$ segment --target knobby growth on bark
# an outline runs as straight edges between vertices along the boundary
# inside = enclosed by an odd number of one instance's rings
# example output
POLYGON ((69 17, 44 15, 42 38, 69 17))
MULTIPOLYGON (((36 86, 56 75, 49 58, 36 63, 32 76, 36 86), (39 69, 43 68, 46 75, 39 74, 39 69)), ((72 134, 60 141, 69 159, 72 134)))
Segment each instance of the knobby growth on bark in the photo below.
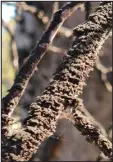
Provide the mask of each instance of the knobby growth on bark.
MULTIPOLYGON (((112 145, 105 135, 103 135, 101 131, 96 127, 88 117, 84 117, 80 110, 82 106, 77 98, 82 92, 85 85, 86 80, 89 76, 90 73, 93 69, 96 60, 98 56, 97 55, 106 39, 107 39, 112 28, 112 2, 103 2, 97 9, 94 13, 89 16, 88 21, 81 25, 75 28, 73 33, 76 38, 74 38, 72 46, 69 50, 63 61, 59 67, 54 75, 54 77, 49 86, 45 90, 41 96, 36 98, 36 102, 32 103, 30 107, 29 117, 26 120, 21 130, 20 130, 14 135, 8 139, 2 148, 2 158, 4 162, 21 161, 27 161, 31 159, 32 155, 36 152, 39 147, 40 143, 55 132, 55 129, 58 116, 65 110, 68 108, 72 109, 72 114, 74 119, 74 123, 78 130, 80 130, 87 138, 88 142, 94 142, 103 153, 111 159, 112 159, 112 145)), ((24 74, 26 71, 26 65, 28 71, 30 70, 27 65, 28 61, 20 70, 20 71, 25 68, 24 74)), ((34 58, 35 54, 28 60, 30 64, 31 61, 36 61, 33 65, 37 62, 34 58)), ((46 40, 44 34, 43 38, 46 40)), ((37 46, 34 51, 36 52, 37 46)), ((41 43, 44 43, 41 39, 41 43)), ((31 67, 31 71, 33 70, 31 67)), ((32 75, 28 73, 30 76, 32 75)))
POLYGON ((3 138, 7 138, 4 136, 7 136, 8 132, 8 130, 7 129, 10 122, 10 117, 12 114, 19 101, 22 96, 27 85, 30 79, 34 73, 37 68, 38 63, 39 63, 44 55, 47 51, 49 46, 52 42, 58 30, 67 18, 79 7, 84 3, 82 2, 70 2, 68 3, 54 14, 52 21, 51 21, 49 26, 36 46, 31 53, 28 59, 25 64, 21 67, 17 75, 13 85, 11 89, 9 91, 8 95, 3 98, 2 101, 2 132, 3 138))
POLYGON ((91 143, 95 143, 104 154, 105 155, 112 159, 112 144, 105 136, 103 132, 103 131, 102 129, 102 133, 98 126, 98 125, 94 123, 96 122, 91 122, 93 121, 89 118, 90 117, 86 115, 84 110, 83 105, 80 101, 79 103, 76 107, 76 110, 73 106, 72 111, 72 112, 74 120, 74 124, 77 129, 82 133, 82 135, 86 136, 86 140, 91 143))

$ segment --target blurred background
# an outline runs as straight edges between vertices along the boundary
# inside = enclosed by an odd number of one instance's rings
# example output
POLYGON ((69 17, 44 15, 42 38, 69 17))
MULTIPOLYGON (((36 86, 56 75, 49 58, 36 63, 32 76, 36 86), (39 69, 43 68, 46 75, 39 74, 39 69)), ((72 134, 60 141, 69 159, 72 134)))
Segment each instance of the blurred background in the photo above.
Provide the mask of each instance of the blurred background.
MULTIPOLYGON (((7 90, 12 86, 15 77, 19 69, 26 60, 30 53, 33 48, 35 47, 36 43, 40 38, 47 27, 52 16, 54 12, 63 6, 66 2, 46 2, 28 1, 23 2, 2 2, 2 98, 8 93, 7 90)), ((85 6, 81 9, 79 9, 63 24, 48 51, 43 58, 38 66, 40 70, 34 74, 31 79, 26 89, 25 93, 21 99, 19 105, 15 110, 13 115, 14 123, 11 128, 13 132, 17 129, 21 127, 21 122, 26 118, 28 114, 29 106, 43 91, 49 84, 57 67, 60 63, 67 50, 68 50, 73 40, 72 35, 72 31, 75 26, 84 22, 88 19, 89 14, 95 11, 100 2, 87 2, 85 6)), ((109 38, 105 43, 100 53, 99 54, 99 58, 96 63, 94 70, 87 81, 87 85, 84 89, 83 94, 81 97, 86 109, 92 114, 94 118, 104 126, 107 131, 112 123, 112 57, 112 33, 109 38)), ((40 150, 34 155, 33 160, 37 160, 39 157, 52 160, 61 161, 69 161, 67 160, 76 161, 95 161, 100 153, 98 149, 92 144, 88 144, 85 139, 71 123, 65 119, 61 119, 63 120, 59 120, 56 131, 60 132, 59 133, 59 137, 63 136, 63 140, 59 146, 57 151, 53 155, 52 151, 55 146, 59 144, 59 140, 52 137, 41 146, 40 150)))

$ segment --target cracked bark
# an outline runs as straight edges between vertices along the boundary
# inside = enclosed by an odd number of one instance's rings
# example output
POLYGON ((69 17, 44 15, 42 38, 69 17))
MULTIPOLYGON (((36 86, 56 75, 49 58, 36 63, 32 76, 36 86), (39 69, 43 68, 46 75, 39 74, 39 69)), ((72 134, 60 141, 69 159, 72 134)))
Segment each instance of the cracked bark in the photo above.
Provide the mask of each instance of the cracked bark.
MULTIPOLYGON (((32 103, 30 107, 31 109, 29 115, 24 124, 22 129, 18 131, 15 135, 8 139, 6 143, 2 149, 2 160, 5 162, 28 161, 36 151, 42 141, 52 134, 55 130, 55 126, 57 121, 57 117, 59 116, 60 112, 69 107, 77 107, 79 103, 76 99, 77 96, 82 93, 86 80, 93 69, 94 64, 98 54, 105 40, 108 38, 110 30, 112 29, 112 2, 103 2, 97 9, 94 14, 90 15, 88 20, 85 24, 80 25, 74 29, 74 34, 76 38, 73 42, 72 46, 68 52, 67 56, 66 56, 54 75, 53 81, 51 82, 49 87, 43 92, 42 96, 36 98, 36 102, 32 103)), ((110 151, 105 154, 111 158, 111 148, 109 148, 110 151)), ((98 143, 98 147, 101 148, 98 143)), ((75 111, 76 113, 76 108, 75 111)))

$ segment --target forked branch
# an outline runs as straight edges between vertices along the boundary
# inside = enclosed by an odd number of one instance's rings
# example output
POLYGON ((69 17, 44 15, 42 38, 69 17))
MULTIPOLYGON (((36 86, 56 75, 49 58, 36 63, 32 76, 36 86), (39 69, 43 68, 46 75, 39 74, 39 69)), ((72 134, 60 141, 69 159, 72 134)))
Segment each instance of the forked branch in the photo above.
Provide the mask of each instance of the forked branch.
POLYGON ((79 7, 84 3, 82 2, 70 2, 68 3, 54 14, 52 21, 51 20, 50 24, 40 40, 37 44, 35 48, 34 48, 25 64, 20 68, 20 70, 17 75, 13 85, 9 91, 8 95, 3 98, 2 101, 2 133, 3 137, 1 138, 5 138, 6 135, 7 137, 9 121, 12 114, 19 101, 22 96, 27 85, 30 79, 34 73, 37 68, 37 66, 40 61, 48 49, 49 46, 52 42, 58 30, 67 18, 79 7))
MULTIPOLYGON (((22 128, 17 133, 7 140, 6 144, 2 148, 2 158, 3 162, 24 161, 28 161, 37 150, 41 142, 50 136, 55 131, 57 119, 61 112, 62 111, 69 107, 73 107, 78 104, 76 97, 82 93, 86 80, 93 69, 95 61, 100 50, 103 44, 108 37, 110 32, 112 28, 112 2, 103 2, 91 16, 90 14, 88 21, 74 29, 74 34, 76 37, 73 43, 71 48, 56 72, 52 82, 51 82, 49 87, 43 92, 42 96, 38 97, 37 98, 36 102, 32 103, 30 107, 29 117, 26 120, 22 128)), ((109 143, 108 149, 104 147, 105 151, 101 148, 102 143, 98 143, 98 141, 95 141, 99 144, 97 146, 110 158, 112 158, 111 151, 112 150, 110 141, 109 143)), ((74 112, 76 114, 76 107, 74 112)), ((90 137, 90 132, 88 133, 89 137, 90 137)))

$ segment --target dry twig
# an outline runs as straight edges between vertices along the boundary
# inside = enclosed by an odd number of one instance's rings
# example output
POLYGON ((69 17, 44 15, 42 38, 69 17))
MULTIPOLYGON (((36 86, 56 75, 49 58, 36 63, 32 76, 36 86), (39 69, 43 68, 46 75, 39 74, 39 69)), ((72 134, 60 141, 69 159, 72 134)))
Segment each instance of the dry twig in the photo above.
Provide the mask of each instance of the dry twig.
MULTIPOLYGON (((38 20, 42 20, 40 21, 45 25, 47 25, 49 20, 49 17, 43 12, 45 11, 40 10, 39 11, 36 7, 28 5, 24 2, 17 2, 17 6, 18 10, 17 8, 19 14, 19 16, 21 12, 24 11, 28 11, 37 17, 38 20)), ((60 34, 62 37, 62 35, 68 38, 72 36, 72 30, 69 29, 65 27, 61 26, 57 34, 60 34)), ((57 2, 56 1, 54 5, 56 5, 57 4, 56 8, 58 8, 58 6, 57 2)), ((21 17, 17 16, 17 19, 21 17)))
POLYGON ((91 13, 91 6, 92 8, 91 3, 92 2, 88 1, 85 3, 85 12, 86 16, 85 14, 85 19, 88 20, 88 18, 91 13))
POLYGON ((107 68, 103 65, 102 64, 99 58, 96 62, 96 68, 101 74, 101 78, 104 83, 106 87, 109 92, 112 92, 112 67, 108 68, 107 68))
POLYGON ((53 15, 59 8, 59 2, 57 1, 56 0, 53 4, 53 15))

